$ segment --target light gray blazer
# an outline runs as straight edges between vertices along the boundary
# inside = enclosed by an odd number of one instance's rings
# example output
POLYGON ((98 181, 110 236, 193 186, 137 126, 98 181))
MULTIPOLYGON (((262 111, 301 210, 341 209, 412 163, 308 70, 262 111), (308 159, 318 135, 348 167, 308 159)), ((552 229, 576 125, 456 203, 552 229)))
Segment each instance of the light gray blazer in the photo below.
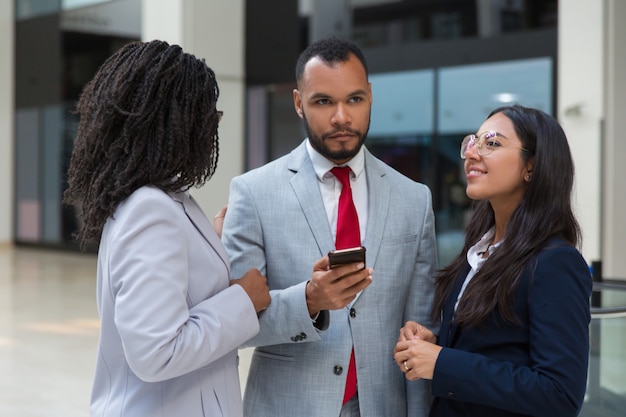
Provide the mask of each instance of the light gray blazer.
POLYGON ((357 367, 360 410, 363 417, 426 417, 430 406, 429 385, 423 381, 408 384, 392 358, 401 325, 409 319, 428 325, 436 264, 436 246, 431 198, 429 188, 405 177, 365 151, 365 166, 369 198, 369 215, 364 244, 367 250, 367 266, 374 268, 373 283, 364 290, 352 307, 330 312, 330 325, 326 331, 317 331, 308 314, 305 298, 305 286, 316 260, 334 248, 334 242, 311 161, 303 143, 288 155, 233 179, 231 184, 228 208, 222 238, 230 257, 233 273, 239 274, 251 267, 258 267, 267 277, 273 299, 269 308, 261 314, 261 332, 247 344, 256 346, 244 395, 244 415, 258 417, 296 416, 319 417, 339 416, 351 349, 354 343, 357 367))
POLYGON ((97 303, 101 321, 101 330, 91 405, 91 416, 167 417, 242 416, 242 403, 237 366, 237 346, 258 333, 259 325, 253 304, 240 285, 229 286, 229 261, 220 240, 198 205, 184 192, 168 194, 155 187, 142 187, 120 204, 113 217, 105 224, 99 249, 97 272, 97 303))

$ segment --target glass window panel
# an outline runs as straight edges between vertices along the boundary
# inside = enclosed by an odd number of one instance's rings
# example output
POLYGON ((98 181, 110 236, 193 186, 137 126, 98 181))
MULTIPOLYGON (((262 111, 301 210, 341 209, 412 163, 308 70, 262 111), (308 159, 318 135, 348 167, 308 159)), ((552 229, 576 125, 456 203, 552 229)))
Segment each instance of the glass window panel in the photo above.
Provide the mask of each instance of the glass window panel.
POLYGON ((16 20, 22 20, 44 15, 56 13, 61 9, 61 0, 16 0, 15 4, 16 20))
POLYGON ((40 115, 38 110, 34 108, 16 110, 16 162, 15 166, 16 174, 16 221, 17 225, 16 236, 18 241, 36 242, 40 239, 41 233, 40 215, 41 211, 41 203, 39 195, 40 190, 39 183, 40 168, 39 159, 40 150, 39 139, 39 125, 40 115))
POLYGON ((42 113, 42 150, 41 159, 42 173, 41 180, 43 184, 42 191, 42 215, 43 219, 42 240, 47 243, 57 243, 61 241, 61 220, 62 198, 63 189, 61 180, 63 156, 63 139, 64 105, 44 107, 42 113))
POLYGON ((426 70, 373 74, 369 76, 372 86, 373 100, 371 121, 369 137, 395 135, 393 136, 428 134, 433 132, 433 117, 434 70, 426 70))
POLYGON ((474 132, 491 111, 499 106, 517 103, 526 106, 538 108, 548 113, 552 113, 552 58, 541 58, 442 68, 439 72, 439 91, 438 132, 444 134, 465 132, 474 132))

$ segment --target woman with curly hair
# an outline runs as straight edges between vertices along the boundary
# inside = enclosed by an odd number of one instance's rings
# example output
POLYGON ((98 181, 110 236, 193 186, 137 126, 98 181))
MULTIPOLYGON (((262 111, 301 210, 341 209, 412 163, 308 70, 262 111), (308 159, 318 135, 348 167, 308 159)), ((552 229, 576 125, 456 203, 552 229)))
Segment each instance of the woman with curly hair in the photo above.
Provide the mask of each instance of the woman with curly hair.
POLYGON ((535 416, 539 417, 578 416, 585 394, 589 351, 590 298, 592 281, 587 264, 576 248, 580 243, 580 229, 571 207, 574 167, 566 135, 555 119, 539 110, 516 105, 495 109, 475 134, 467 135, 461 143, 460 152, 467 180, 466 194, 476 202, 473 214, 467 227, 464 248, 458 256, 437 278, 432 318, 441 322, 439 336, 415 322, 408 322, 401 330, 395 353, 395 361, 408 380, 431 379, 434 398, 430 417, 480 416, 485 417, 535 416))
POLYGON ((101 321, 100 337, 91 404, 91 416, 242 416, 241 394, 237 368, 237 348, 259 331, 258 314, 271 302, 266 280, 258 270, 250 270, 240 279, 230 280, 230 264, 219 237, 197 203, 189 194, 189 188, 202 186, 216 171, 218 156, 218 126, 222 113, 215 108, 219 91, 214 72, 201 60, 185 52, 179 46, 157 41, 128 43, 109 58, 83 90, 77 105, 80 122, 69 169, 69 185, 64 202, 82 207, 83 226, 77 236, 82 248, 88 241, 99 241, 97 272, 97 303, 101 321))

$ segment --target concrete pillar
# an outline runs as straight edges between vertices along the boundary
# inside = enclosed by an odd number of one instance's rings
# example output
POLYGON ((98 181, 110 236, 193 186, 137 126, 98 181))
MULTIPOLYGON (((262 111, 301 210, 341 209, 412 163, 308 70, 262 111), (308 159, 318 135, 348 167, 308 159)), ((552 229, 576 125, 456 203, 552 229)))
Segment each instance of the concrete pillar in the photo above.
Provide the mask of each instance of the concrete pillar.
POLYGON ((186 51, 206 60, 207 64, 215 71, 220 89, 218 108, 225 112, 219 128, 219 142, 220 148, 218 165, 216 173, 205 186, 198 190, 191 191, 210 219, 227 202, 229 185, 232 177, 241 173, 244 167, 245 111, 244 105, 245 89, 244 61, 245 55, 245 7, 244 0, 142 0, 142 40, 159 39, 179 45, 186 51))
POLYGON ((604 146, 603 165, 604 173, 602 230, 604 231, 602 243, 603 261, 603 276, 610 278, 621 278, 626 280, 626 257, 623 252, 626 247, 626 165, 624 161, 626 154, 626 52, 626 28, 623 23, 626 19, 626 3, 622 0, 605 0, 606 8, 604 12, 604 24, 600 26, 605 29, 605 42, 597 48, 604 46, 605 54, 605 111, 604 146))
POLYGON ((604 40, 603 2, 597 1, 573 2, 568 0, 559 2, 558 31, 558 99, 557 118, 567 134, 574 160, 576 173, 574 191, 574 209, 583 231, 583 255, 588 262, 601 259, 602 175, 602 141, 604 113, 604 94, 605 76, 604 67, 605 57, 603 44, 604 40))
POLYGON ((14 1, 0 1, 0 195, 4 196, 0 200, 0 245, 12 244, 14 239, 13 232, 14 177, 14 119, 15 115, 14 100, 14 27, 15 23, 14 1))

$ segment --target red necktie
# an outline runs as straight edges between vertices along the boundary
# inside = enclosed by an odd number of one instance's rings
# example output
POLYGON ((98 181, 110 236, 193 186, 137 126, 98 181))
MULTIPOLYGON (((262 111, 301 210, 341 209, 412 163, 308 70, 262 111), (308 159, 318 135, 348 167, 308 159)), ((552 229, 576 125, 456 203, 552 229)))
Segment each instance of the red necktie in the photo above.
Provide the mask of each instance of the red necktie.
MULTIPOLYGON (((342 249, 359 246, 361 245, 358 215, 352 197, 352 193, 350 183, 350 175, 351 169, 347 166, 343 167, 335 167, 331 171, 342 184, 342 190, 339 198, 337 224, 336 237, 336 249, 342 249)), ((346 385, 344 395, 343 404, 350 400, 355 394, 357 390, 357 381, 356 368, 354 356, 354 349, 352 349, 347 376, 346 385)))

